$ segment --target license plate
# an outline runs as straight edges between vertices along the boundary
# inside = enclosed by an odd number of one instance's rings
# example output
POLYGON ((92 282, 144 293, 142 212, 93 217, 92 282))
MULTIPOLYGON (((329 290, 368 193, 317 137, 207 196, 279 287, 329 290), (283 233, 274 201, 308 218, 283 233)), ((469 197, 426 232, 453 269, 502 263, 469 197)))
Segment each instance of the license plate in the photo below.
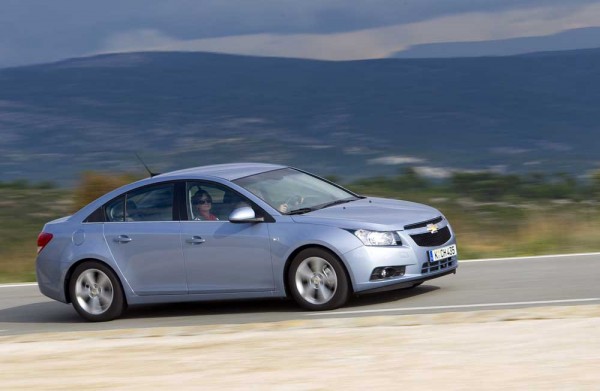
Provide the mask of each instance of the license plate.
POLYGON ((451 245, 445 247, 433 250, 428 251, 430 261, 433 262, 437 261, 457 255, 457 249, 456 245, 451 245))

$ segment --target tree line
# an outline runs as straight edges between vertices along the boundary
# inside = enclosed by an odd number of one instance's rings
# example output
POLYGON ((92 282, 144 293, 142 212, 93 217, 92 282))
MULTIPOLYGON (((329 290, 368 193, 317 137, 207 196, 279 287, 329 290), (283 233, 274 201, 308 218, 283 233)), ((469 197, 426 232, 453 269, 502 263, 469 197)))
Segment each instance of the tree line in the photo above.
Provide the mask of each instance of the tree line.
POLYGON ((600 200, 600 170, 585 179, 579 179, 570 174, 564 173, 549 174, 545 173, 505 174, 490 172, 456 172, 444 180, 430 180, 419 175, 414 168, 404 168, 397 176, 362 179, 346 185, 349 187, 359 189, 363 191, 370 188, 388 192, 429 192, 449 196, 467 197, 480 201, 535 200, 544 200, 567 199, 576 201, 591 200, 600 200))
MULTIPOLYGON (((407 167, 394 176, 366 178, 343 184, 348 188, 359 193, 368 194, 388 195, 412 193, 427 193, 447 197, 467 197, 479 201, 544 200, 566 199, 575 201, 592 200, 600 200, 600 170, 583 180, 566 173, 549 174, 545 173, 505 174, 490 172, 457 172, 443 180, 432 180, 419 175, 413 167, 407 167)), ((109 174, 91 171, 83 172, 73 194, 76 209, 83 206, 109 191, 137 179, 141 179, 139 175, 127 173, 109 174)), ((0 189, 53 189, 58 187, 51 182, 31 183, 24 179, 6 182, 0 181, 0 189)), ((340 178, 329 175, 328 179, 340 183, 340 178)))

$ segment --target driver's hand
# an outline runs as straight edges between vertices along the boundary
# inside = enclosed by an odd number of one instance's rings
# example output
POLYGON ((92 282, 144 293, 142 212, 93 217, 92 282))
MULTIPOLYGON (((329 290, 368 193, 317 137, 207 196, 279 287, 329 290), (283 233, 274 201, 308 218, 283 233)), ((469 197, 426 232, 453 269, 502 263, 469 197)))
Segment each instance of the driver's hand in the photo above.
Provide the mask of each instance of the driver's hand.
POLYGON ((292 197, 285 203, 296 207, 304 203, 304 198, 298 195, 292 197))
POLYGON ((284 203, 285 204, 281 204, 278 209, 279 209, 279 211, 283 213, 287 213, 288 211, 288 205, 284 203))

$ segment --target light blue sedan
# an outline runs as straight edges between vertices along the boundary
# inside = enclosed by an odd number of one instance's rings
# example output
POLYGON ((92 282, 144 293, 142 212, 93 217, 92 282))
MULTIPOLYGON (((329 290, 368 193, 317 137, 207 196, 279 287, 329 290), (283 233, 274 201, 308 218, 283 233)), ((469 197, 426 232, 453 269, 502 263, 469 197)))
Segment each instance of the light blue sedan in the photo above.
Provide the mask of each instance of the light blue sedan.
POLYGON ((342 306, 351 294, 415 287, 427 280, 455 273, 458 265, 455 237, 449 223, 439 211, 431 207, 411 202, 360 196, 324 179, 295 168, 269 164, 241 163, 198 167, 159 175, 124 186, 101 197, 72 215, 47 223, 38 237, 37 280, 42 293, 58 301, 72 304, 81 317, 93 321, 105 321, 119 317, 128 305, 155 303, 246 298, 291 297, 301 306, 310 310, 329 310, 342 306))

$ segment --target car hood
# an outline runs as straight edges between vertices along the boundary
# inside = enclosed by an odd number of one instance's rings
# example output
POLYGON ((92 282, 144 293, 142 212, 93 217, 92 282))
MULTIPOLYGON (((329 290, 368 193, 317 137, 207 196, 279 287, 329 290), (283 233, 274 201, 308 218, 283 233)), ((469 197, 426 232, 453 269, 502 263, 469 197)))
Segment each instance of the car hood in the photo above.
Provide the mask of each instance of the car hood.
POLYGON ((393 230, 403 230, 405 225, 426 221, 441 216, 440 212, 436 209, 426 205, 411 202, 379 198, 366 198, 318 210, 301 215, 292 216, 294 221, 300 223, 323 224, 352 229, 393 230))

